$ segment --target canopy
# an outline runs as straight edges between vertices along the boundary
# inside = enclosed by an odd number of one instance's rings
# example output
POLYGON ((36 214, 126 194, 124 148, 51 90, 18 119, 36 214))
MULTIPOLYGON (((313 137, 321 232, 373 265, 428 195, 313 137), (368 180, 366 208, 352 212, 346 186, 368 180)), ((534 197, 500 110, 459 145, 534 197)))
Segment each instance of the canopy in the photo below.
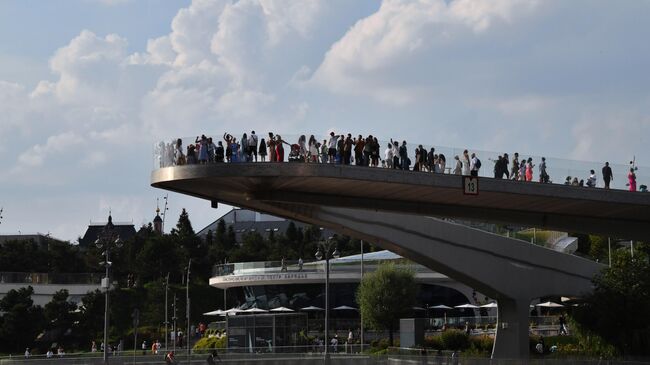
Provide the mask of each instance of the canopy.
POLYGON ((482 308, 497 308, 498 306, 496 302, 493 302, 480 306, 482 308))
POLYGON ((291 309, 286 307, 278 307, 276 308, 270 309, 271 312, 292 312, 295 311, 291 309))
POLYGON ((203 315, 210 316, 219 316, 225 314, 223 313, 225 312, 220 309, 216 309, 218 310, 203 313, 203 315))
POLYGON ((231 309, 224 311, 223 314, 230 315, 236 315, 236 314, 241 312, 243 311, 237 308, 231 308, 231 309))
POLYGON ((420 311, 424 311, 427 309, 418 306, 414 306, 413 308, 412 306, 413 310, 420 311))
POLYGON ((267 313, 268 311, 263 309, 257 308, 252 308, 245 310, 242 312, 247 313, 267 313))
POLYGON ((301 308, 301 310, 306 311, 323 311, 324 309, 319 307, 313 306, 309 306, 307 307, 301 308))
POLYGON ((445 305, 440 304, 442 305, 438 305, 431 307, 428 308, 431 309, 440 309, 449 310, 453 308, 445 305))
POLYGON ((561 304, 556 303, 549 301, 546 302, 537 304, 536 306, 541 307, 552 308, 556 308, 565 307, 561 304))
POLYGON ((344 305, 341 306, 333 308, 333 310, 355 310, 356 312, 357 308, 356 308, 344 305))
POLYGON ((480 307, 472 304, 465 304, 463 305, 459 305, 454 307, 454 308, 461 309, 477 309, 480 307))

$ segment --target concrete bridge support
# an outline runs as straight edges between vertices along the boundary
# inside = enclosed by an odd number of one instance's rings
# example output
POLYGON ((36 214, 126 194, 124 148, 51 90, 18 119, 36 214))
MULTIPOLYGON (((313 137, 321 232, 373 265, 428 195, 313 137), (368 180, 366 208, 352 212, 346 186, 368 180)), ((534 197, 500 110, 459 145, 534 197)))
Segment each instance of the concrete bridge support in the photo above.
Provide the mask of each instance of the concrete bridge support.
POLYGON ((508 238, 438 219, 405 214, 377 212, 358 209, 323 207, 281 203, 257 205, 253 208, 327 227, 353 237, 369 241, 466 284, 498 301, 498 325, 492 357, 496 359, 524 359, 529 357, 529 317, 531 300, 544 296, 577 295, 591 291, 591 277, 605 266, 589 260, 561 253, 525 242, 508 238))

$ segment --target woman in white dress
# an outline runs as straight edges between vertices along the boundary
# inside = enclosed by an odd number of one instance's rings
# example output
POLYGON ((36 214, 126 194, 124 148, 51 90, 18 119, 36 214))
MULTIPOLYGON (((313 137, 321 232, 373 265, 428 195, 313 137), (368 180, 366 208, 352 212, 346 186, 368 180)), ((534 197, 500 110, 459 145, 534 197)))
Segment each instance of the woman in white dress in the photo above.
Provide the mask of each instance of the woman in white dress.
POLYGON ((463 155, 461 158, 462 168, 462 175, 469 176, 470 174, 470 162, 469 155, 467 150, 464 150, 463 155))
POLYGON ((453 174, 457 175, 461 175, 462 173, 462 164, 460 160, 458 155, 457 154, 454 158, 456 162, 455 167, 453 171, 453 174))

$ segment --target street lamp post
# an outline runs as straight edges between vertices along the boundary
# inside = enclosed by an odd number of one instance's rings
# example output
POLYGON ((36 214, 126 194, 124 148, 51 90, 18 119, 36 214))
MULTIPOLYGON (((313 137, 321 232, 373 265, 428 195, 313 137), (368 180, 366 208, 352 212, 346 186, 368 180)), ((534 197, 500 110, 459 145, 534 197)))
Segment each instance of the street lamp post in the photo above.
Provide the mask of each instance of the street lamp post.
POLYGON ((325 285, 325 324, 324 335, 325 339, 324 360, 325 365, 329 365, 329 350, 328 352, 329 344, 329 275, 330 267, 329 262, 330 258, 337 258, 341 256, 335 245, 335 237, 331 237, 324 241, 318 242, 318 249, 315 255, 316 259, 320 260, 325 259, 326 268, 325 285), (334 245, 334 251, 330 252, 333 245, 334 245))
POLYGON ((104 249, 103 256, 105 256, 105 261, 101 263, 105 266, 105 276, 102 280, 102 288, 105 289, 105 302, 104 325, 104 340, 103 358, 104 364, 108 364, 108 352, 109 312, 110 270, 112 263, 110 260, 110 251, 113 245, 117 248, 122 247, 122 242, 112 222, 112 218, 109 212, 108 221, 100 233, 95 243, 98 248, 104 249))

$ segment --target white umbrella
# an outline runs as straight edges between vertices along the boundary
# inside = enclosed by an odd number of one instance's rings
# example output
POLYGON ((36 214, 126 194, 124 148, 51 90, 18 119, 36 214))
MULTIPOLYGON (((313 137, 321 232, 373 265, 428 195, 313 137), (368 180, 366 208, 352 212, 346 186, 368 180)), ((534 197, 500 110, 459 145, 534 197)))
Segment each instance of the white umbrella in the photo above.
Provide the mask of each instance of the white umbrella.
POLYGON ((236 314, 241 312, 243 311, 237 308, 231 308, 231 309, 224 311, 223 314, 230 315, 236 315, 236 314))
POLYGON ((432 306, 434 307, 429 307, 429 309, 440 309, 449 310, 453 308, 445 305, 440 304, 442 305, 432 306))
POLYGON ((292 312, 295 311, 291 309, 286 307, 278 307, 276 308, 270 309, 271 312, 292 312))
POLYGON ((413 310, 420 311, 425 311, 426 309, 421 307, 415 306, 411 308, 413 308, 413 310))
POLYGON ((454 307, 454 308, 461 309, 477 309, 480 307, 475 305, 469 304, 465 304, 463 305, 459 305, 454 307))
POLYGON ((355 310, 356 312, 357 308, 356 308, 344 305, 341 306, 333 308, 333 310, 355 310))
POLYGON ((549 301, 546 302, 537 304, 536 306, 540 307, 553 308, 559 308, 564 307, 564 305, 556 303, 549 301))
POLYGON ((257 308, 252 308, 245 310, 242 312, 247 313, 267 313, 268 311, 263 309, 257 308))
POLYGON ((323 311, 324 309, 319 307, 313 306, 309 306, 307 307, 301 308, 302 311, 323 311))
POLYGON ((220 309, 217 310, 209 312, 203 313, 203 315, 210 316, 217 316, 225 314, 223 313, 225 312, 220 309))
POLYGON ((480 306, 482 308, 497 308, 498 306, 496 302, 491 302, 491 303, 480 306))

